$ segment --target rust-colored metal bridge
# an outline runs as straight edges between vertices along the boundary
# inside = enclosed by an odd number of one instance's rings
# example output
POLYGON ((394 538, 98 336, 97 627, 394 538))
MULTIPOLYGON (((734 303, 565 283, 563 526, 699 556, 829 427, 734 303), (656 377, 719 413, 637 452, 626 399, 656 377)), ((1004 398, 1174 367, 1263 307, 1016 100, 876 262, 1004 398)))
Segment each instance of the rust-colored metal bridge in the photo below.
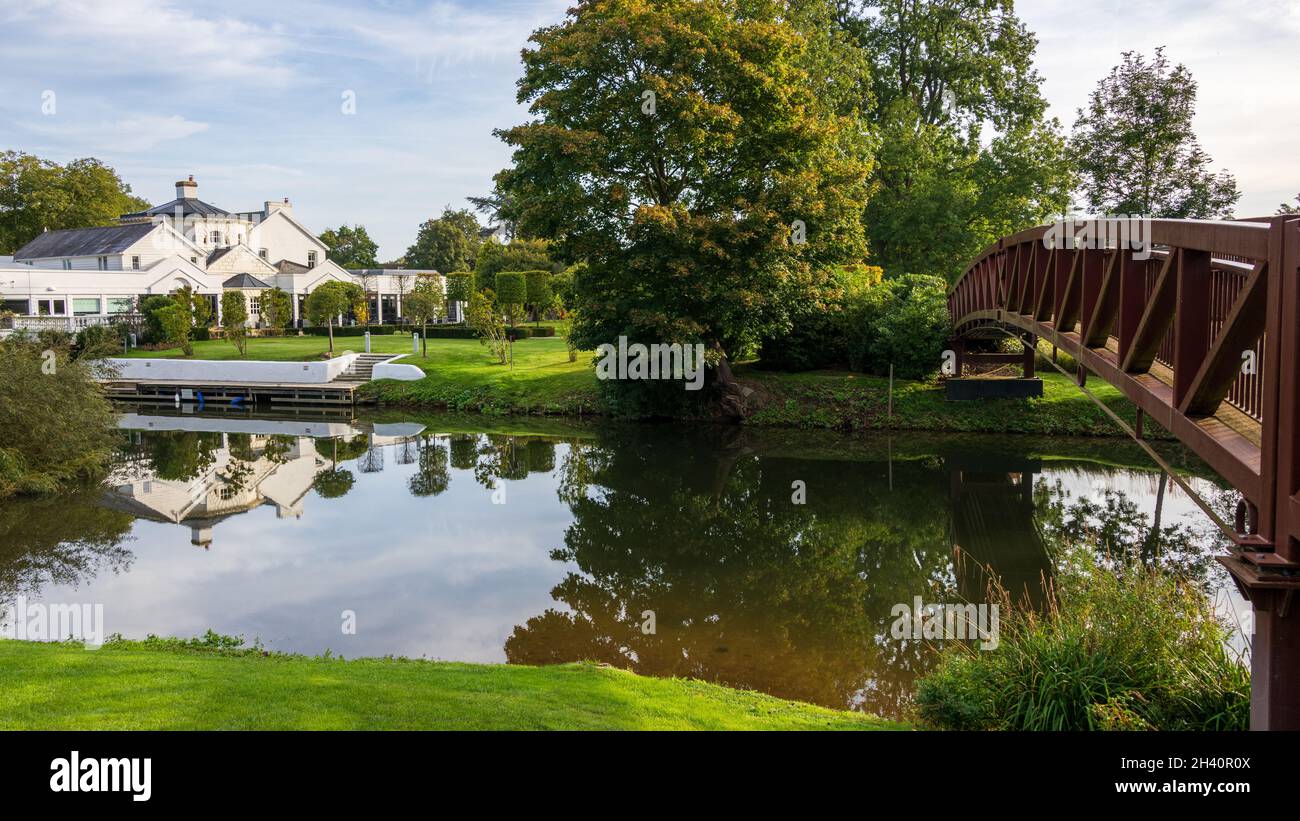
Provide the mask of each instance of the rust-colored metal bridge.
POLYGON ((956 339, 1001 328, 1033 346, 1041 337, 1078 361, 1081 386, 1091 373, 1121 390, 1138 408, 1137 438, 1145 418, 1153 419, 1198 454, 1244 497, 1229 531, 1236 548, 1221 560, 1255 608, 1255 637, 1252 649, 1252 728, 1300 729, 1300 617, 1292 600, 1300 584, 1300 218, 1289 216, 1236 221, 1150 220, 1141 246, 1122 241, 1085 242, 1056 226, 1035 227, 997 241, 974 260, 949 292, 948 301, 956 339))

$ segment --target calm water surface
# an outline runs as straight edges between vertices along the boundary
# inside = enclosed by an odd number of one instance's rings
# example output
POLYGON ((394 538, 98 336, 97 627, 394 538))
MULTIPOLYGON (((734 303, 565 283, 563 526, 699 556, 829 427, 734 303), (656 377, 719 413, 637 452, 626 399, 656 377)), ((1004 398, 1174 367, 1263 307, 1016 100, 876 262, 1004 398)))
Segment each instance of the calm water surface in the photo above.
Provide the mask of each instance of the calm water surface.
MULTIPOLYGON (((1119 522, 1114 540, 1141 540, 1159 507, 1162 526, 1183 534, 1178 560, 1213 579, 1206 520, 1174 485, 1161 494, 1161 478, 1137 449, 1120 441, 1064 443, 1015 437, 875 436, 641 426, 587 428, 525 422, 548 436, 486 431, 483 421, 427 418, 329 421, 127 414, 118 464, 104 492, 0 506, 0 599, 103 603, 107 633, 194 636, 210 629, 285 651, 538 664, 594 659, 652 675, 691 676, 827 705, 897 715, 907 704, 915 677, 933 662, 933 648, 888 636, 895 603, 980 600, 986 582, 977 565, 993 566, 1009 587, 1034 595, 1052 571, 1053 540, 1067 529, 1119 522), (355 635, 345 633, 345 611, 355 614, 355 635)), ((1218 492, 1207 479, 1193 479, 1206 493, 1218 492)))

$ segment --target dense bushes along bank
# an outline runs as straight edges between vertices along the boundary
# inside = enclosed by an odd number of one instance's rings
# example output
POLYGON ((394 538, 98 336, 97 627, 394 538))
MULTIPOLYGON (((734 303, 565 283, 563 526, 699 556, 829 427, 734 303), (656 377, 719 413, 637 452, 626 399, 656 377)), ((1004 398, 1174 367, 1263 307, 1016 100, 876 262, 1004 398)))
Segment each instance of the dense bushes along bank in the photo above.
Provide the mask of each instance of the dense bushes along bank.
POLYGON ((1042 614, 1002 597, 1000 645, 987 653, 963 644, 947 647, 940 665, 917 685, 918 716, 930 727, 962 730, 1248 730, 1250 685, 1248 668, 1226 644, 1228 634, 1200 587, 1162 569, 1136 564, 1104 567, 1091 554, 1072 555, 1051 593, 1056 597, 1042 614))

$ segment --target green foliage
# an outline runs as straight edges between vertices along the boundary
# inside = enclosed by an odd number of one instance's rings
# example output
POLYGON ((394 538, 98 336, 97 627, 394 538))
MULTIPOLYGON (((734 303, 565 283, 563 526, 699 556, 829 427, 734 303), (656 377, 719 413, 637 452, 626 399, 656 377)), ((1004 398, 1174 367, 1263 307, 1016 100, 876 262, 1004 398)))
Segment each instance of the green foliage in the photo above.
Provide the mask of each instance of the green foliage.
POLYGON ((470 272, 454 272, 446 275, 446 298, 448 302, 468 302, 474 289, 474 274, 470 272))
POLYGON ((260 311, 261 319, 265 326, 273 331, 282 332, 290 322, 292 315, 292 305, 290 295, 277 286, 264 292, 261 297, 261 306, 260 311))
POLYGON ((488 348, 500 364, 506 364, 508 360, 510 339, 507 334, 505 324, 490 292, 475 291, 466 308, 466 321, 479 337, 480 343, 488 348))
POLYGON ((494 241, 484 243, 480 249, 474 266, 475 286, 479 291, 495 287, 495 275, 502 271, 516 271, 552 268, 553 264, 549 254, 549 243, 540 239, 515 239, 504 245, 494 241))
POLYGON ((840 16, 839 24, 872 63, 872 93, 865 107, 879 147, 872 179, 875 190, 864 214, 874 263, 883 266, 888 276, 915 273, 935 275, 953 281, 973 255, 1001 236, 1066 211, 1073 179, 1059 122, 1048 118, 1033 60, 1037 41, 1006 0, 869 0, 860 5, 865 13, 840 16), (983 134, 987 123, 994 131, 990 137, 983 134))
POLYGON ((826 368, 847 367, 849 361, 848 342, 850 335, 849 321, 853 317, 848 308, 849 296, 880 284, 883 273, 879 267, 855 264, 839 266, 815 272, 811 281, 792 282, 787 290, 789 323, 782 331, 764 338, 759 353, 761 366, 767 370, 802 371, 826 368))
POLYGON ((322 284, 306 298, 304 307, 308 320, 314 324, 326 326, 329 330, 330 345, 329 352, 333 355, 333 329, 338 316, 344 314, 358 304, 366 302, 364 291, 355 283, 332 280, 322 284))
POLYGON ((77 333, 74 348, 75 358, 87 360, 100 359, 120 355, 124 352, 122 337, 114 327, 103 325, 91 325, 82 329, 77 333))
POLYGON ((504 308, 510 326, 515 327, 517 313, 528 300, 528 291, 525 274, 521 272, 511 272, 503 271, 496 274, 495 289, 496 302, 504 308))
POLYGON ((84 481, 102 477, 117 437, 115 412, 94 378, 98 365, 89 358, 70 359, 66 348, 49 349, 42 342, 16 336, 0 341, 0 499, 16 494, 43 494, 65 490, 84 481))
POLYGON ((222 316, 222 326, 226 340, 235 346, 241 358, 246 355, 247 347, 247 334, 248 306, 246 296, 241 291, 227 291, 222 294, 221 310, 222 316))
POLYGON ((1300 214, 1300 195, 1297 195, 1295 205, 1287 203, 1281 203, 1277 212, 1275 213, 1278 215, 1293 215, 1300 214))
POLYGON ((1056 600, 1043 615, 1003 600, 1000 618, 1000 645, 986 653, 963 645, 948 647, 937 670, 918 684, 917 703, 920 716, 928 724, 945 729, 1068 730, 1132 729, 1185 730, 1246 730, 1249 722, 1249 670, 1225 646, 1226 632, 1200 588, 1145 565, 1122 565, 1109 571, 1089 559, 1075 559, 1058 586, 1056 600))
POLYGON ((351 489, 355 483, 355 477, 353 473, 346 469, 335 467, 336 468, 321 470, 315 477, 313 481, 313 488, 322 498, 329 499, 339 498, 346 495, 351 489))
POLYGON ((406 297, 403 304, 407 316, 420 325, 422 330, 423 355, 427 359, 427 324, 443 315, 446 310, 446 302, 442 280, 437 275, 422 275, 411 292, 406 297))
POLYGON ((344 268, 371 268, 378 267, 377 256, 378 246, 369 236, 363 225, 349 226, 344 224, 335 229, 328 229, 318 237, 329 249, 328 258, 344 268))
POLYGON ((704 343, 714 353, 732 357, 756 345, 762 334, 783 322, 782 284, 802 270, 865 256, 861 218, 871 151, 856 115, 838 110, 839 97, 821 94, 841 69, 859 60, 848 46, 786 15, 783 6, 765 4, 743 9, 722 0, 601 0, 572 7, 563 23, 536 31, 525 53, 519 100, 532 106, 533 121, 499 133, 514 150, 514 167, 496 175, 522 234, 552 238, 555 257, 566 262, 586 261, 589 268, 576 279, 574 338, 588 349, 624 336, 639 342, 704 343), (646 108, 645 90, 655 94, 653 114, 646 108), (803 236, 793 229, 797 219, 806 224, 803 236))
POLYGON ((918 275, 906 275, 848 293, 846 305, 846 321, 849 364, 854 369, 878 375, 888 374, 892 364, 896 378, 921 379, 935 372, 940 365, 942 351, 951 331, 946 298, 946 283, 941 278, 918 275))
POLYGON ((190 336, 192 328, 192 314, 188 306, 173 301, 170 305, 160 308, 154 313, 161 327, 162 335, 161 342, 168 345, 181 348, 185 356, 193 356, 193 348, 190 336))
POLYGON ((165 337, 161 320, 156 313, 161 310, 172 305, 173 301, 171 297, 163 295, 153 295, 140 298, 140 312, 143 318, 143 327, 142 342, 154 344, 164 341, 165 337))
POLYGON ((63 165, 25 153, 9 150, 0 153, 0 215, 0 254, 10 255, 44 231, 109 225, 116 223, 120 215, 150 208, 148 202, 132 195, 130 186, 124 183, 112 168, 93 158, 77 159, 63 165))
POLYGON ((1071 139, 1071 149, 1082 176, 1082 194, 1092 213, 1172 218, 1228 218, 1240 195, 1234 177, 1225 171, 1215 173, 1208 168, 1212 160, 1200 146, 1193 129, 1197 85, 1185 65, 1171 66, 1161 46, 1149 63, 1140 52, 1123 52, 1123 62, 1100 81, 1090 96, 1087 111, 1080 110, 1071 139))
POLYGON ((479 234, 480 227, 478 221, 470 211, 464 209, 454 210, 447 206, 441 217, 428 220, 420 227, 415 242, 406 252, 405 260, 408 267, 436 270, 440 272, 463 271, 474 267, 479 248, 482 243, 479 234))
POLYGON ((524 272, 527 291, 527 302, 532 308, 535 320, 540 320, 542 314, 549 309, 556 298, 552 288, 552 274, 550 270, 534 270, 524 272))

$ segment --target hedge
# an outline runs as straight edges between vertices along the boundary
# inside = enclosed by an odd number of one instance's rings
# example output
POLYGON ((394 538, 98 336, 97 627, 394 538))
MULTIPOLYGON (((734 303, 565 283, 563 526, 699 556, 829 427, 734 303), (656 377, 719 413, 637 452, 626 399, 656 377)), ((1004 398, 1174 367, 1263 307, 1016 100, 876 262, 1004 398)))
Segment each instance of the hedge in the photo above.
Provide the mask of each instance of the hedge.
MULTIPOLYGON (((418 325, 393 326, 389 325, 374 325, 366 326, 355 325, 334 328, 334 337, 362 337, 367 329, 374 335, 388 335, 399 332, 406 334, 420 331, 418 325)), ((462 323, 452 325, 432 325, 427 328, 426 338, 475 339, 477 335, 473 329, 462 323)), ((554 327, 542 327, 532 328, 519 326, 508 331, 514 339, 533 337, 554 337, 556 332, 554 327)), ((328 336, 327 327, 306 327, 301 330, 307 335, 328 336)), ((290 335, 294 329, 289 329, 290 335)))

